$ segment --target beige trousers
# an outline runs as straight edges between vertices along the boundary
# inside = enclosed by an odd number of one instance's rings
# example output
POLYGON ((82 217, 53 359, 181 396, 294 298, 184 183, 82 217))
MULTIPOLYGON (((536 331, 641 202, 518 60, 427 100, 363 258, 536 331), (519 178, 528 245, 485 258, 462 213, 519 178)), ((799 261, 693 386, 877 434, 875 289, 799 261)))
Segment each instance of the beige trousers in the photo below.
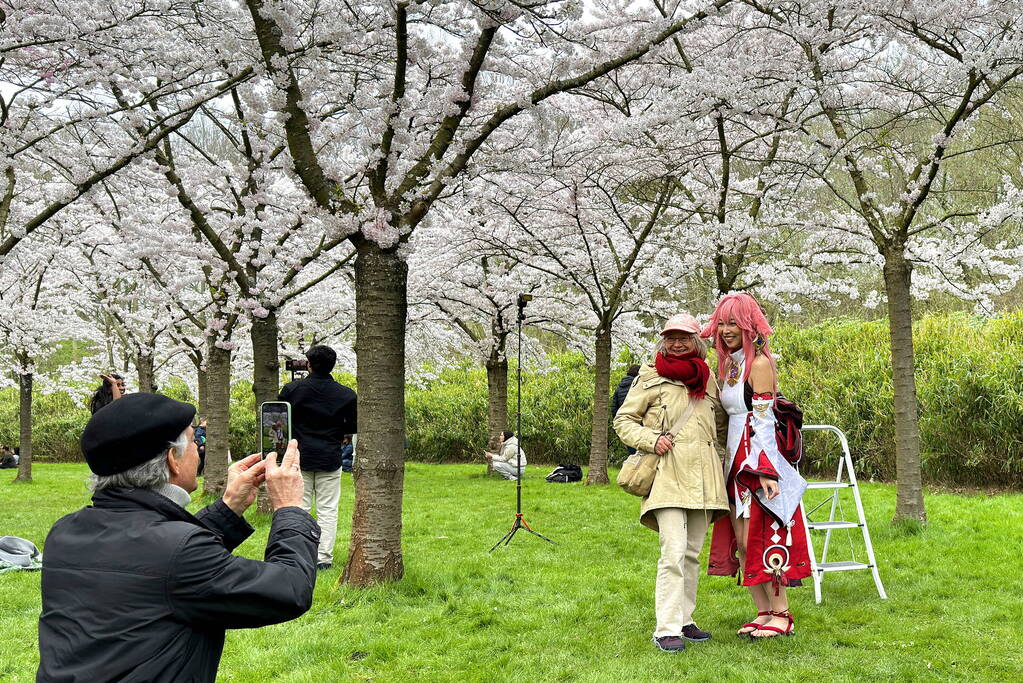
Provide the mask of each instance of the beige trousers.
POLYGON ((677 508, 664 508, 653 511, 658 522, 661 552, 657 569, 655 597, 656 629, 653 637, 680 636, 683 627, 693 622, 700 566, 699 557, 709 525, 710 512, 703 510, 693 510, 677 508))
POLYGON ((317 564, 332 563, 336 535, 340 490, 341 469, 333 471, 301 471, 305 486, 301 508, 310 513, 315 497, 316 517, 321 532, 317 556, 317 564))

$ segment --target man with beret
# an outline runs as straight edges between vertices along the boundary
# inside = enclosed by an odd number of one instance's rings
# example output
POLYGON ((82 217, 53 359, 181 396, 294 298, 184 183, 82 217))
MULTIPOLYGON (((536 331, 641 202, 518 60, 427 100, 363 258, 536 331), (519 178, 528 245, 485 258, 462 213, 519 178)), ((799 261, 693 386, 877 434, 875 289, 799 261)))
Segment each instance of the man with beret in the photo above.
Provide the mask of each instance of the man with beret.
POLYGON ((194 407, 156 394, 130 394, 96 412, 85 429, 80 444, 92 473, 93 504, 58 520, 45 541, 42 574, 42 610, 39 627, 40 664, 36 681, 60 683, 215 681, 227 628, 253 628, 297 618, 311 607, 319 526, 301 507, 303 487, 297 443, 292 440, 280 466, 275 453, 263 460, 256 453, 230 467, 224 497, 193 516, 185 508, 197 486, 198 454, 192 427, 194 407), (230 554, 254 530, 241 516, 254 501, 260 484, 265 482, 274 512, 263 562, 230 554))

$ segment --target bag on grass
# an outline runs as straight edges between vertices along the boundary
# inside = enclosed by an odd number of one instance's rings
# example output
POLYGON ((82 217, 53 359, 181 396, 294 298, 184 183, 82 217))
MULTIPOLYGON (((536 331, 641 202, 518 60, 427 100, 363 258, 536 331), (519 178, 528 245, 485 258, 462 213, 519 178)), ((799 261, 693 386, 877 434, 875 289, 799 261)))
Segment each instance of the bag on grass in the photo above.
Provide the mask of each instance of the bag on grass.
POLYGON ((582 480, 582 470, 578 465, 570 464, 559 464, 552 472, 545 477, 546 481, 550 483, 568 483, 577 482, 582 480))

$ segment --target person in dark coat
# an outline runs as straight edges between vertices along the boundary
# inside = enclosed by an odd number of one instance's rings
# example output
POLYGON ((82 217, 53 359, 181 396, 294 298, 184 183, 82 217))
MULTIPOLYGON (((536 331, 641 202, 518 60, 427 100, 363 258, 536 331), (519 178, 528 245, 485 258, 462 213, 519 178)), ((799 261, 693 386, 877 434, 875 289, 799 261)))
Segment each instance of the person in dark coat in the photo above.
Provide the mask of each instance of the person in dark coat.
MULTIPOLYGON (((629 391, 640 371, 641 365, 631 365, 628 369, 626 374, 619 383, 615 390, 612 398, 611 411, 611 419, 614 419, 618 410, 624 402, 629 391)), ((627 446, 627 451, 630 456, 637 451, 633 448, 627 446)))
POLYGON ((340 494, 343 443, 345 435, 357 433, 357 397, 353 390, 335 381, 330 374, 336 364, 336 353, 328 346, 319 345, 309 348, 306 355, 311 373, 305 378, 286 384, 279 394, 279 400, 291 403, 293 433, 302 452, 302 472, 305 488, 302 506, 307 511, 311 510, 314 500, 321 532, 317 561, 318 570, 327 570, 332 567, 340 494))
POLYGON ((343 472, 351 472, 352 470, 354 458, 354 446, 352 442, 352 435, 346 435, 344 438, 341 456, 341 467, 343 472))
POLYGON ((191 425, 195 408, 159 394, 130 394, 96 412, 83 432, 81 447, 92 473, 93 504, 56 521, 45 542, 42 569, 38 683, 214 682, 228 628, 252 628, 294 619, 310 609, 315 581, 315 553, 319 527, 299 505, 302 495, 299 452, 293 440, 279 467, 276 454, 262 461, 257 453, 230 466, 224 497, 192 516, 187 510, 199 460, 191 425), (264 481, 274 512, 263 562, 230 554, 254 530, 242 517, 264 481))

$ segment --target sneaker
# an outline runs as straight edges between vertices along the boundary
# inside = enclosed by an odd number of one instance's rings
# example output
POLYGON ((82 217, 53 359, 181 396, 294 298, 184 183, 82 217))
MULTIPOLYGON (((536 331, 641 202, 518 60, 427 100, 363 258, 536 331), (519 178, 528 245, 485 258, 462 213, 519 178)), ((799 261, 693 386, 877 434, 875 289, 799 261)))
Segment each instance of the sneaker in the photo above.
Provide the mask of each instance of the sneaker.
POLYGON ((321 563, 317 564, 317 570, 320 571, 330 570, 332 567, 332 563, 328 562, 323 562, 325 563, 321 563))
POLYGON ((664 637, 654 638, 653 641, 656 647, 662 651, 669 652, 674 652, 683 651, 685 648, 685 641, 678 636, 662 636, 664 637))
POLYGON ((691 642, 703 642, 711 639, 711 634, 698 628, 694 622, 683 627, 682 632, 682 638, 691 642))

